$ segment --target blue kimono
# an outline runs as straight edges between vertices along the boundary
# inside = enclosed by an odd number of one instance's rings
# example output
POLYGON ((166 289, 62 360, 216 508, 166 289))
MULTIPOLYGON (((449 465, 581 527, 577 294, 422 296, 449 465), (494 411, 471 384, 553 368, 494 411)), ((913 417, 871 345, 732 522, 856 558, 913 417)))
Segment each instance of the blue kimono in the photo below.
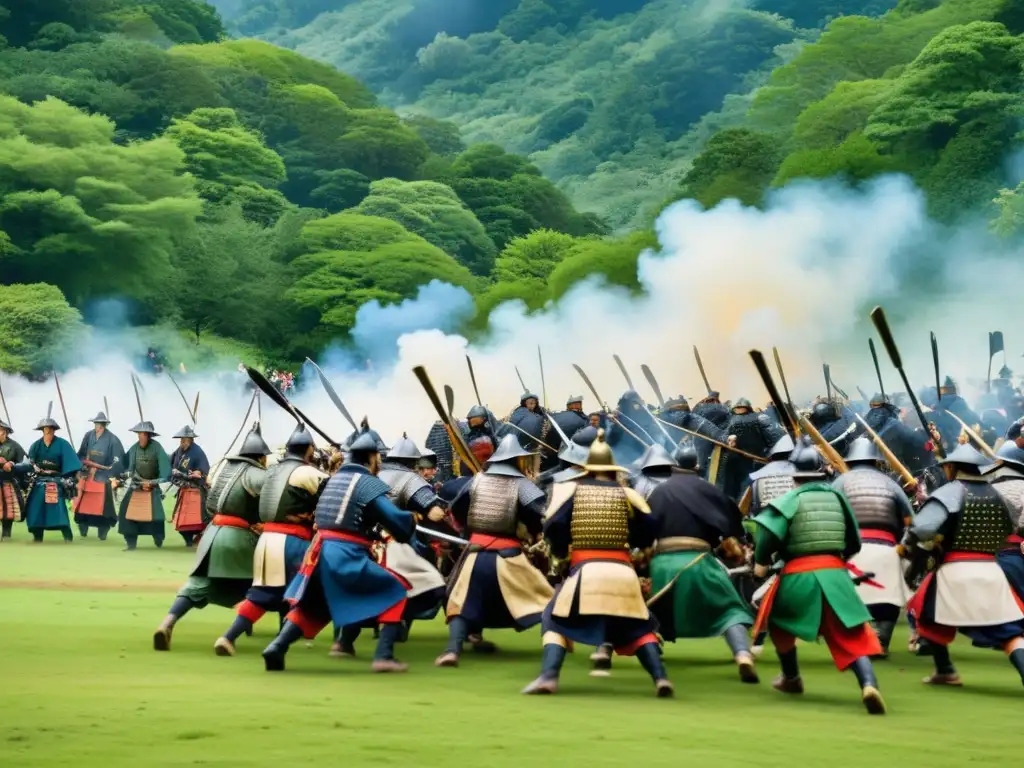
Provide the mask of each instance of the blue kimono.
POLYGON ((60 479, 73 475, 82 469, 81 463, 72 446, 62 438, 55 436, 48 446, 42 437, 30 446, 27 456, 29 462, 39 469, 38 475, 30 491, 26 504, 26 519, 28 529, 37 535, 46 530, 68 529, 66 536, 70 536, 70 525, 68 509, 68 495, 60 479))

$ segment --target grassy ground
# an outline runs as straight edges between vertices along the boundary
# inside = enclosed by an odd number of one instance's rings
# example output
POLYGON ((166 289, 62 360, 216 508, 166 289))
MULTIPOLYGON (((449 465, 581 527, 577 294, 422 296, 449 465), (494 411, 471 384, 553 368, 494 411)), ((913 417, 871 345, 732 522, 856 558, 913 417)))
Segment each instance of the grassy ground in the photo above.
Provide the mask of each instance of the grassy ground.
POLYGON ((305 760, 334 759, 347 765, 504 765, 677 766, 684 761, 706 766, 750 764, 760 766, 871 766, 912 754, 916 765, 955 766, 1004 760, 1014 742, 1023 692, 1018 677, 1001 654, 977 651, 959 640, 953 651, 967 685, 960 691, 921 686, 929 661, 908 656, 902 635, 894 659, 876 665, 891 714, 873 719, 861 710, 853 676, 837 674, 822 646, 800 646, 807 694, 791 698, 774 692, 768 683, 778 668, 770 647, 765 654, 759 687, 739 684, 721 640, 669 645, 666 656, 678 698, 656 701, 648 679, 633 659, 620 659, 610 679, 589 678, 586 648, 569 657, 557 697, 521 697, 518 692, 539 670, 539 633, 488 633, 504 649, 499 657, 466 657, 460 669, 438 670, 430 664, 445 643, 442 623, 418 625, 399 656, 412 665, 406 676, 375 676, 369 672, 372 638, 358 641, 359 661, 329 659, 329 635, 322 635, 310 649, 301 642, 290 652, 287 673, 264 673, 260 655, 277 623, 267 620, 251 639, 241 638, 236 658, 216 658, 211 644, 232 619, 230 611, 214 607, 188 615, 176 629, 172 653, 156 654, 150 639, 193 559, 177 538, 161 551, 141 543, 138 552, 124 554, 119 536, 103 544, 92 538, 65 545, 52 533, 42 545, 31 544, 22 526, 0 550, 0 766, 168 765, 296 765, 305 760))

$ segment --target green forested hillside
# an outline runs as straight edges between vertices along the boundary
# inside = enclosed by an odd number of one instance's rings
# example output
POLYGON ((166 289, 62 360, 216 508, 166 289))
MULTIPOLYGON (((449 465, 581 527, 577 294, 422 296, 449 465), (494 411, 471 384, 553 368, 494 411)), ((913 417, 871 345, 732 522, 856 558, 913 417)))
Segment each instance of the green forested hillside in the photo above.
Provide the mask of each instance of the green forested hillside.
POLYGON ((712 131, 740 120, 748 105, 750 92, 819 33, 819 26, 840 13, 882 13, 895 2, 856 0, 822 2, 701 0, 486 0, 312 0, 242 0, 227 5, 231 28, 242 34, 256 34, 352 73, 399 109, 454 121, 469 141, 496 142, 509 150, 526 155, 563 188, 581 208, 597 212, 618 229, 639 225, 673 188, 712 131))
POLYGON ((561 0, 215 0, 224 20, 203 0, 0 0, 0 369, 38 374, 76 347, 81 322, 95 322, 109 298, 125 301, 131 323, 187 334, 202 349, 238 349, 288 367, 348 337, 365 302, 399 303, 436 278, 469 293, 477 308, 465 331, 485 332, 489 310, 511 298, 537 310, 592 274, 638 292, 637 254, 657 244, 651 222, 668 201, 690 197, 709 207, 728 197, 761 206, 772 189, 800 179, 840 178, 852 184, 892 171, 908 174, 924 192, 932 217, 948 225, 981 216, 1003 237, 1016 237, 1024 227, 1020 142, 1024 0, 561 0))

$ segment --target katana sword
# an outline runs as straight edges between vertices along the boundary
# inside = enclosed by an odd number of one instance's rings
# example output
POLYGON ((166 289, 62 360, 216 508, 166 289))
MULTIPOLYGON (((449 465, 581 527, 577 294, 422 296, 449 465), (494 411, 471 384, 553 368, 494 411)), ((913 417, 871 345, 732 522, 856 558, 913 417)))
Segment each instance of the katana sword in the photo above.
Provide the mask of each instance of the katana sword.
POLYGON ((469 546, 470 542, 469 541, 456 536, 440 532, 417 525, 415 530, 419 533, 444 541, 462 546, 469 546))
POLYGON ((307 357, 305 360, 313 366, 323 387, 331 400, 342 415, 350 424, 355 432, 360 432, 359 428, 322 370, 314 361, 307 357))
POLYGON ((613 354, 613 358, 619 368, 627 383, 629 390, 635 391, 635 388, 629 375, 621 359, 617 354, 613 354))
POLYGON ((697 365, 708 395, 710 395, 712 391, 697 347, 694 344, 693 350, 697 365))
POLYGON ((659 408, 664 409, 666 401, 658 384, 651 370, 646 364, 642 364, 641 369, 646 379, 654 392, 659 403, 659 408))
POLYGON ((186 407, 188 414, 194 425, 196 425, 195 415, 193 411, 190 407, 182 390, 174 378, 169 369, 165 369, 165 371, 175 387, 179 394, 183 403, 186 407))

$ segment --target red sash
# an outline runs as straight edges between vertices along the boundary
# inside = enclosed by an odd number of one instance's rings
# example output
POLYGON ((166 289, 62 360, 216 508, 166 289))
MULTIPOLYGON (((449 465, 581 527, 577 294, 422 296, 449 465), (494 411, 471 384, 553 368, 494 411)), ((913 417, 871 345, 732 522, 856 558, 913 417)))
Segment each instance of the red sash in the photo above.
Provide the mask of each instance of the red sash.
MULTIPOLYGON (((835 555, 823 554, 798 557, 787 562, 778 576, 763 598, 758 613, 752 633, 755 637, 762 631, 766 629, 773 602, 782 580, 782 576, 828 569, 848 569, 855 575, 864 575, 856 567, 835 555)), ((867 583, 879 586, 876 582, 867 581, 867 583)))
POLYGON ((251 524, 243 518, 234 516, 217 514, 212 520, 212 524, 223 527, 233 527, 247 530, 251 528, 251 524))
POLYGON ((622 550, 581 549, 571 552, 570 563, 572 567, 584 562, 596 560, 614 560, 633 566, 629 551, 622 550))
POLYGON ((894 534, 886 530, 865 528, 860 531, 862 541, 868 541, 876 543, 885 543, 895 545, 897 542, 894 534))
POLYGON ((484 550, 521 549, 521 544, 519 540, 514 538, 499 537, 487 534, 473 533, 470 537, 470 543, 484 550))
POLYGON ((289 523, 265 523, 263 530, 265 532, 271 532, 289 535, 297 537, 307 541, 311 541, 313 537, 313 529, 299 524, 289 523))

